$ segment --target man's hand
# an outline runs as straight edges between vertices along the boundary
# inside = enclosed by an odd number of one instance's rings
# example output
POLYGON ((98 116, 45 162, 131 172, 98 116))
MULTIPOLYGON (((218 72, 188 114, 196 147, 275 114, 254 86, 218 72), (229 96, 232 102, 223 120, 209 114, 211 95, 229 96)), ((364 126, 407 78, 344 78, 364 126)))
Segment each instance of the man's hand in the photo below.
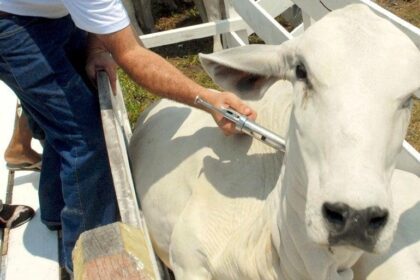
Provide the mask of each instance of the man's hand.
POLYGON ((97 71, 102 70, 106 71, 108 75, 114 95, 116 94, 117 67, 117 65, 109 52, 102 46, 100 41, 95 38, 95 35, 90 35, 89 42, 86 65, 85 69, 88 76, 91 81, 96 85, 96 75, 97 71))
MULTIPOLYGON (((257 113, 247 105, 238 97, 232 93, 228 92, 214 93, 213 92, 209 95, 206 95, 206 100, 214 106, 220 108, 231 108, 241 114, 253 121, 257 118, 257 113)), ((225 135, 230 135, 238 132, 235 128, 235 124, 223 117, 220 113, 213 111, 208 111, 212 116, 219 127, 225 135)))

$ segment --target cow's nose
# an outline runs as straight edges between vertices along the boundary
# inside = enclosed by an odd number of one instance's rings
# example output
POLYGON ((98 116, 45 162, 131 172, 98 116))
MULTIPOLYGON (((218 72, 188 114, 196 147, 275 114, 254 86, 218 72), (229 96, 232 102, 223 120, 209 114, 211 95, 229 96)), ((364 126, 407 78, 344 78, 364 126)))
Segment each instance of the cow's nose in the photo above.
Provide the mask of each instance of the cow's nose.
POLYGON ((328 202, 323 205, 322 210, 323 216, 327 224, 329 231, 329 241, 330 245, 352 245, 367 251, 372 251, 378 238, 379 234, 386 224, 388 219, 388 211, 375 206, 366 208, 361 210, 356 210, 344 203, 328 203, 328 202))

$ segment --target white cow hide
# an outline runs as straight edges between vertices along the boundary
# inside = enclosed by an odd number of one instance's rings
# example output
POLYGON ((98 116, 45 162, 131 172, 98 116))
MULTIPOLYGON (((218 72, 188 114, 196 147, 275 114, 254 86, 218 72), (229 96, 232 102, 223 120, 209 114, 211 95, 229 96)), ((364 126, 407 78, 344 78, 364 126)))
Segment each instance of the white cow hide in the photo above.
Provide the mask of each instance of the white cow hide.
MULTIPOLYGON (((203 66, 216 82, 246 99, 259 114, 258 122, 287 138, 285 155, 245 136, 225 137, 215 126, 211 117, 200 111, 163 99, 142 116, 135 131, 129 148, 137 190, 157 254, 174 272, 177 279, 191 280, 210 279, 317 279, 352 279, 354 274, 351 268, 359 259, 366 262, 357 264, 356 275, 361 279, 393 271, 404 256, 397 253, 418 243, 419 231, 406 235, 407 230, 418 227, 406 215, 419 216, 419 177, 394 171, 396 158, 401 148, 410 117, 410 101, 414 92, 420 88, 420 53, 414 44, 398 29, 362 5, 352 5, 331 13, 310 27, 302 36, 279 46, 253 45, 201 56, 203 66), (391 245, 391 250, 384 260, 361 256, 365 251, 384 254, 391 245), (409 203, 402 202, 409 194, 410 189, 413 195, 409 203)), ((417 272, 418 264, 411 272, 417 272)))

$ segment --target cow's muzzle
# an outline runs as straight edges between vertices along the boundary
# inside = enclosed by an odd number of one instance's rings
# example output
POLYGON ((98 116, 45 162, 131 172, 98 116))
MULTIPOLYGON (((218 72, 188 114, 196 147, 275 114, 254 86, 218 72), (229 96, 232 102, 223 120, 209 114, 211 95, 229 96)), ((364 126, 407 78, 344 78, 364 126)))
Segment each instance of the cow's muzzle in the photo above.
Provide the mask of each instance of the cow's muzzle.
POLYGON ((328 239, 330 246, 339 245, 350 245, 372 253, 380 233, 387 223, 389 214, 388 210, 380 208, 376 206, 366 208, 362 210, 356 210, 344 203, 328 203, 328 202, 323 205, 322 210, 323 216, 327 226, 329 233, 328 239))

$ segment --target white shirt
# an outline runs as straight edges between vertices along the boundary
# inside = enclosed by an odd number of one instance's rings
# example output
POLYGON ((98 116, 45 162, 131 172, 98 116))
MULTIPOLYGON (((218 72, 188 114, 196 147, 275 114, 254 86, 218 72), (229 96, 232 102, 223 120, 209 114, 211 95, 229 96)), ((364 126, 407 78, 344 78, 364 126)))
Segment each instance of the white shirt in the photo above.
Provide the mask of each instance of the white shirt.
POLYGON ((50 18, 60 18, 70 13, 73 20, 78 27, 89 32, 99 34, 109 34, 121 30, 129 25, 129 19, 122 3, 120 0, 0 0, 0 10, 6 12, 18 15, 43 17, 50 18))

